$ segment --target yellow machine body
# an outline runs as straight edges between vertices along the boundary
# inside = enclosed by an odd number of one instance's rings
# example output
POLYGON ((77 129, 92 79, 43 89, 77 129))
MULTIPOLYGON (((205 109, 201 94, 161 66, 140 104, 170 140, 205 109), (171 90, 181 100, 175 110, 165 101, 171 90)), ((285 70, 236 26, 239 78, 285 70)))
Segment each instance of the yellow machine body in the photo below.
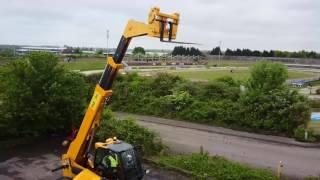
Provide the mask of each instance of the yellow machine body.
MULTIPOLYGON (((160 38, 161 40, 166 39, 170 41, 176 38, 177 28, 179 21, 179 13, 169 14, 161 13, 159 8, 152 8, 149 14, 148 23, 144 23, 132 20, 128 22, 120 42, 117 49, 117 52, 114 57, 109 57, 107 60, 107 65, 104 73, 100 81, 96 86, 94 92, 76 137, 70 144, 66 154, 63 154, 62 158, 63 174, 64 177, 72 178, 77 180, 84 179, 93 180, 100 179, 99 175, 95 173, 95 168, 93 163, 87 156, 87 152, 90 147, 91 142, 95 134, 95 129, 99 126, 100 120, 100 115, 104 107, 105 101, 109 99, 112 94, 111 86, 117 72, 122 66, 121 61, 132 38, 140 36, 147 36, 160 38), (108 83, 103 82, 108 80, 108 83)), ((110 140, 110 139, 103 143, 95 143, 95 148, 104 147, 117 141, 116 139, 110 140)))

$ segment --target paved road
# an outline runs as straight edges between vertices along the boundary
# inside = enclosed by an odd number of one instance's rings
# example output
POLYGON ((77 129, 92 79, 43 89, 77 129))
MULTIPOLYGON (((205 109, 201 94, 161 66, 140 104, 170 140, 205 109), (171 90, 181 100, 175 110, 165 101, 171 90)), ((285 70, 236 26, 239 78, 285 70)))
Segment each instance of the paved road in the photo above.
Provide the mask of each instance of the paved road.
MULTIPOLYGON (((267 142, 262 142, 257 140, 246 138, 220 134, 221 133, 215 133, 193 129, 174 126, 143 121, 138 121, 138 123, 159 133, 165 143, 169 146, 171 150, 178 152, 198 152, 201 146, 212 155, 220 155, 232 160, 248 164, 255 167, 270 168, 276 171, 279 161, 284 162, 284 173, 292 178, 300 179, 306 176, 311 175, 315 176, 320 174, 320 148, 306 148, 294 146, 290 146, 267 142)), ((151 119, 154 117, 148 117, 151 119)))
MULTIPOLYGON (((0 180, 56 180, 61 179, 61 171, 57 171, 53 173, 50 171, 60 165, 60 160, 61 154, 66 151, 61 145, 62 141, 56 139, 51 139, 34 143, 32 144, 21 146, 11 149, 6 149, 0 148, 0 180)), ((164 179, 173 180, 179 179, 180 180, 185 180, 190 179, 178 173, 162 169, 146 164, 144 164, 144 168, 150 170, 149 174, 145 176, 144 180, 160 180, 164 179)))

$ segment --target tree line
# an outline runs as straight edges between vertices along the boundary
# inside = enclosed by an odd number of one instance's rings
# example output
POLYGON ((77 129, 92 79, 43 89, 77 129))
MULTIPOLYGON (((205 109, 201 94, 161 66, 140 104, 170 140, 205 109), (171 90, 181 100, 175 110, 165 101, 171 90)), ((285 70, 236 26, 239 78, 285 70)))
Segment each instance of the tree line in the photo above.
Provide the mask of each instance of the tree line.
POLYGON ((198 49, 193 47, 188 48, 190 47, 177 46, 175 47, 174 48, 171 54, 175 56, 176 55, 194 56, 204 56, 202 52, 198 49))
POLYGON ((221 47, 215 47, 210 51, 210 55, 219 55, 219 53, 228 56, 246 56, 265 57, 274 57, 293 58, 320 58, 320 53, 316 53, 315 51, 304 51, 306 50, 296 51, 290 52, 290 51, 270 50, 271 51, 263 50, 264 51, 245 49, 239 49, 239 48, 234 50, 227 48, 226 51, 222 52, 220 48, 221 47))

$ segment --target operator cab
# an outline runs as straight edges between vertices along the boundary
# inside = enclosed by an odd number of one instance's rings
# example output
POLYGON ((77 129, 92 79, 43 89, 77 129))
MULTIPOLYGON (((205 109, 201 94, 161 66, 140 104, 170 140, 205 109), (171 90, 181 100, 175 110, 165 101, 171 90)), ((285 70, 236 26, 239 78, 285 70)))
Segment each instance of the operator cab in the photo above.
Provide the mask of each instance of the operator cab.
POLYGON ((103 145, 96 143, 96 148, 94 162, 94 166, 95 168, 101 176, 110 179, 116 179, 141 180, 144 175, 144 171, 142 167, 139 155, 136 150, 133 146, 127 143, 118 140, 111 144, 103 144, 103 145), (112 166, 110 162, 105 162, 110 156, 116 160, 117 162, 116 168, 112 166))

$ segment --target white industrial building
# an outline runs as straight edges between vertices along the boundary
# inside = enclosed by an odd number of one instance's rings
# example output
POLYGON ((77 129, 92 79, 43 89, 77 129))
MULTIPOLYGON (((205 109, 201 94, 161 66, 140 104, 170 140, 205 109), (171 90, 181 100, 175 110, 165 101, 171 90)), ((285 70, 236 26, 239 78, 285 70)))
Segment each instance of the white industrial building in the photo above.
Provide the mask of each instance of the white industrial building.
POLYGON ((36 46, 24 46, 26 47, 21 47, 17 49, 16 48, 16 53, 20 55, 22 55, 26 54, 30 52, 47 52, 57 54, 59 54, 65 49, 67 48, 63 47, 52 47, 36 46))

